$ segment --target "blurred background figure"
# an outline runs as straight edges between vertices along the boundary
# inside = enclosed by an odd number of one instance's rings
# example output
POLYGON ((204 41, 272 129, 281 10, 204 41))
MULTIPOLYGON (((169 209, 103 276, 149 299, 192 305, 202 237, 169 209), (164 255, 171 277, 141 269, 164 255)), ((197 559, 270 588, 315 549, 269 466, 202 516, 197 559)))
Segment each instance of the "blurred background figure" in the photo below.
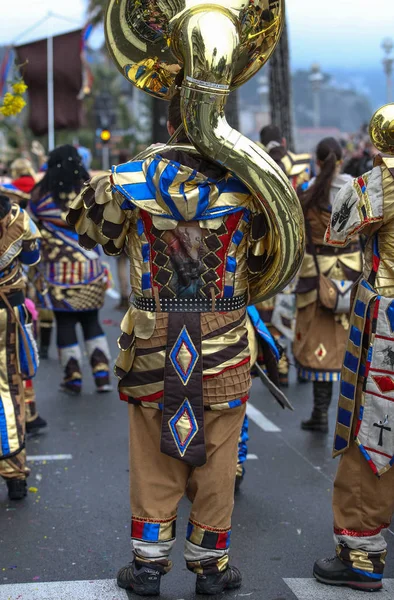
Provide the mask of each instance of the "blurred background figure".
POLYGON ((89 177, 76 148, 70 145, 65 145, 57 148, 49 154, 46 174, 33 190, 30 205, 31 211, 38 223, 42 234, 42 261, 38 269, 48 288, 47 298, 55 315, 57 330, 57 343, 61 365, 65 371, 61 389, 69 394, 80 395, 82 384, 82 353, 78 343, 76 329, 77 323, 81 324, 97 392, 106 392, 111 390, 109 372, 110 354, 106 338, 99 322, 99 310, 103 305, 106 286, 106 275, 98 250, 85 250, 79 246, 77 236, 65 222, 69 204, 81 190, 83 184, 89 177))
POLYGON ((29 473, 26 463, 25 439, 26 423, 25 395, 23 381, 32 379, 36 372, 38 361, 31 325, 31 317, 25 303, 25 286, 22 265, 32 265, 40 260, 39 240, 40 234, 26 212, 4 195, 0 195, 0 263, 1 267, 0 282, 0 345, 2 349, 0 360, 0 383, 1 387, 0 408, 0 430, 1 434, 0 453, 0 474, 6 481, 10 500, 22 500, 27 494, 26 479, 29 473))
MULTIPOLYGON (((277 342, 281 345, 283 352, 278 365, 280 384, 283 388, 289 386, 289 367, 290 363, 287 350, 288 343, 293 341, 295 309, 294 291, 291 285, 278 297, 257 304, 257 308, 263 322, 267 324, 269 331, 277 342)), ((288 150, 286 140, 277 126, 271 124, 262 128, 260 132, 260 145, 283 170, 289 179, 294 189, 310 181, 313 171, 312 158, 311 154, 302 154, 298 155, 288 150)))
POLYGON ((362 262, 360 245, 358 240, 345 250, 324 246, 325 233, 331 217, 332 203, 341 187, 352 178, 348 175, 341 174, 342 162, 342 148, 338 141, 333 138, 325 138, 319 143, 316 152, 319 175, 309 183, 300 195, 305 217, 307 245, 304 261, 300 272, 296 291, 297 295, 297 311, 295 337, 293 351, 300 375, 304 378, 313 382, 313 411, 310 419, 301 423, 303 429, 328 433, 328 409, 332 398, 333 382, 339 380, 349 325, 350 295, 352 285, 361 274, 362 262))

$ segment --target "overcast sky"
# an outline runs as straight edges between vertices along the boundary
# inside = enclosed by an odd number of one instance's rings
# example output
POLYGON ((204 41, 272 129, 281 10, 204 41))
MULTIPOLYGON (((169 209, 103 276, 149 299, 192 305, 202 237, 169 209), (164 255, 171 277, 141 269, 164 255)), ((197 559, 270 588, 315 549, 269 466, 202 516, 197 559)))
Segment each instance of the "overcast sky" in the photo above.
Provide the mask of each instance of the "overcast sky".
MULTIPOLYGON (((293 67, 307 67, 313 62, 320 62, 323 69, 328 70, 332 67, 379 67, 382 58, 381 41, 388 36, 394 38, 394 0, 287 0, 293 67)), ((84 23, 86 0, 66 0, 56 3, 51 0, 15 0, 9 1, 1 0, 5 5, 2 9, 0 24, 0 44, 4 44, 17 40, 21 33, 28 29, 36 22, 45 17, 49 10, 63 15, 69 20, 63 21, 55 17, 50 20, 53 33, 61 33, 74 28, 84 23)), ((20 43, 46 36, 49 27, 45 24, 20 39, 20 43)))

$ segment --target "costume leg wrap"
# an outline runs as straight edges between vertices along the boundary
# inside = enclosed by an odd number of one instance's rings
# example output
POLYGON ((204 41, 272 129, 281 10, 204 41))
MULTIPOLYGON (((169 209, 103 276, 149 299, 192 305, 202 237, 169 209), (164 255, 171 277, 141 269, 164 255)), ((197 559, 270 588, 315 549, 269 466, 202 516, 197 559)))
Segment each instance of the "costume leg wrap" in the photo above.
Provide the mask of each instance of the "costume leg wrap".
POLYGON ((26 465, 26 450, 22 449, 17 455, 7 459, 0 459, 0 476, 6 479, 26 479, 30 472, 26 465))
POLYGON ((135 558, 138 563, 154 565, 163 572, 168 572, 171 568, 172 564, 169 558, 172 549, 175 542, 176 534, 176 517, 166 520, 158 520, 139 518, 133 516, 131 530, 132 545, 135 558))
POLYGON ((334 538, 337 545, 337 555, 347 566, 374 579, 381 579, 383 574, 387 544, 383 534, 391 522, 394 509, 394 473, 392 469, 379 478, 372 471, 367 461, 354 441, 341 459, 334 484, 333 504, 334 520, 334 538))
POLYGON ((78 392, 81 390, 82 382, 82 373, 81 368, 82 360, 82 356, 80 348, 78 344, 74 344, 63 348, 59 348, 61 366, 64 368, 64 381, 63 379, 64 386, 73 391, 78 392))
POLYGON ((385 565, 385 560, 387 552, 386 550, 379 552, 374 552, 362 550, 356 550, 342 544, 338 544, 336 550, 338 558, 349 568, 374 580, 378 580, 382 579, 385 565))
POLYGON ((230 543, 231 529, 223 530, 209 528, 201 524, 189 520, 185 545, 184 555, 188 569, 198 574, 209 574, 221 572, 227 568, 229 559, 228 555, 230 543))
POLYGON ((86 341, 86 347, 96 386, 100 387, 104 385, 108 385, 110 381, 110 353, 108 343, 105 335, 102 335, 86 341))

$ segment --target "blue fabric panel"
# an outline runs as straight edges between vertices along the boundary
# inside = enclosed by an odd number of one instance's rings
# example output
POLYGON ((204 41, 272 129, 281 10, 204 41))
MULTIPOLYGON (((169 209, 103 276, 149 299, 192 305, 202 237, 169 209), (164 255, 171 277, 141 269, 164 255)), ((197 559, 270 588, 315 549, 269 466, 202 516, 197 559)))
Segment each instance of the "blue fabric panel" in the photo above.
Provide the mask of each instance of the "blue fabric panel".
POLYGON ((366 304, 360 300, 357 300, 355 306, 354 311, 356 315, 360 317, 364 317, 365 314, 366 304))
POLYGON ((144 227, 142 219, 141 218, 137 220, 137 232, 140 237, 144 232, 144 227))
POLYGON ((338 410, 338 419, 337 417, 338 423, 339 423, 349 428, 351 424, 352 414, 351 412, 345 409, 340 407, 338 410))
POLYGON ((30 251, 24 251, 20 252, 19 257, 20 261, 24 264, 26 265, 30 265, 35 263, 39 260, 40 256, 40 250, 37 248, 36 250, 30 251))
POLYGON ((334 447, 336 451, 340 451, 346 448, 348 444, 347 445, 347 441, 338 435, 337 435, 335 439, 335 442, 334 447))
POLYGON ((158 523, 145 523, 144 522, 142 538, 143 536, 143 541, 152 542, 159 542, 160 524, 158 523))
POLYGON ((209 197, 211 189, 211 187, 207 184, 199 186, 199 200, 196 213, 194 218, 199 218, 205 211, 208 208, 209 204, 209 197))
POLYGON ((226 270, 231 273, 235 273, 237 263, 235 258, 233 257, 227 256, 226 270))
POLYGON ((345 355, 344 362, 344 366, 348 369, 354 373, 357 373, 358 367, 358 357, 353 355, 349 352, 347 351, 345 355))
POLYGON ((355 346, 359 347, 361 344, 361 332, 357 327, 353 326, 352 325, 350 333, 349 338, 355 346))
POLYGON ((242 405, 242 401, 239 399, 236 400, 230 401, 228 402, 229 408, 236 408, 242 405))
POLYGON ((224 286, 224 297, 228 298, 229 297, 233 297, 234 293, 234 287, 232 286, 224 286))
POLYGON ((149 273, 145 273, 142 275, 141 282, 142 280, 141 286, 142 284, 142 290, 146 290, 151 288, 151 274, 149 273))
POLYGON ((126 194, 130 198, 136 201, 145 200, 151 200, 155 198, 148 186, 146 182, 141 183, 127 184, 120 186, 116 185, 115 187, 122 195, 126 194))
POLYGON ((242 240, 244 236, 243 232, 239 230, 237 230, 234 234, 232 239, 233 243, 234 243, 238 246, 242 240))
POLYGON ((248 314, 256 331, 264 340, 268 344, 277 361, 280 357, 279 352, 274 339, 269 331, 267 327, 261 318, 257 309, 255 306, 249 306, 247 309, 248 314))
POLYGON ((188 524, 187 529, 186 539, 190 539, 190 537, 193 531, 193 525, 189 520, 188 524))
POLYGON ((115 167, 112 167, 112 172, 119 173, 128 173, 141 172, 142 170, 143 161, 133 161, 125 163, 124 163, 115 167))
POLYGON ((354 399, 355 391, 355 386, 343 380, 341 382, 341 394, 347 398, 352 399, 354 399))
POLYGON ((7 425, 4 407, 1 397, 0 398, 0 429, 1 445, 2 455, 6 455, 10 453, 10 449, 8 437, 7 425))
POLYGON ((142 253, 142 257, 144 262, 149 262, 150 254, 150 247, 149 243, 147 243, 142 245, 142 250, 141 248, 142 253))

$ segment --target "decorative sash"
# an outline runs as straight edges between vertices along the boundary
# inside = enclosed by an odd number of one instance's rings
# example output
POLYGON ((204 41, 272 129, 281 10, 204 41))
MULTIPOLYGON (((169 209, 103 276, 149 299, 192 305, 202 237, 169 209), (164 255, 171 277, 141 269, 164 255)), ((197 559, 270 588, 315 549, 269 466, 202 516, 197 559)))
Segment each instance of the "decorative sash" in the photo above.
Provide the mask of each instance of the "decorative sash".
POLYGON ((167 345, 164 378, 164 403, 162 420, 161 449, 163 453, 193 466, 203 466, 206 462, 206 455, 204 431, 203 376, 201 329, 201 313, 182 313, 170 312, 168 322, 167 345))

